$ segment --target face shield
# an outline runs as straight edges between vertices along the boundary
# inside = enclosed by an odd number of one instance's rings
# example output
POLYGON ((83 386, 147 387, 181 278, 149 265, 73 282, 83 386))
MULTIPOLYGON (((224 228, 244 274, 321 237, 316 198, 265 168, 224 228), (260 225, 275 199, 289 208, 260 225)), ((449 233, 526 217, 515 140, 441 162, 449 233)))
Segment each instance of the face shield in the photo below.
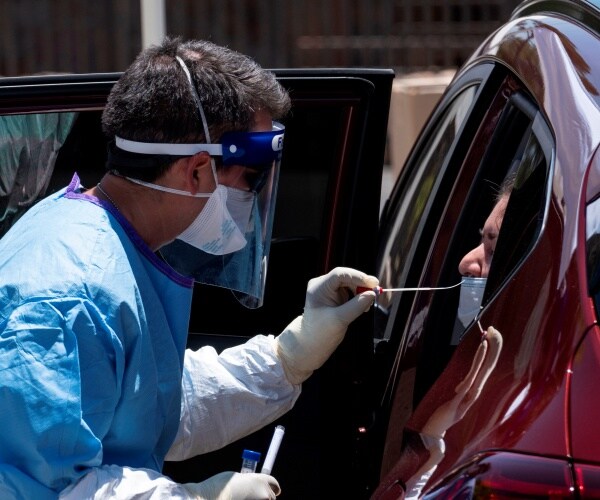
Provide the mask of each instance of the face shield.
MULTIPOLYGON (((179 237, 159 250, 164 260, 180 274, 194 278, 196 282, 230 289, 241 304, 249 308, 261 307, 263 301, 268 257, 270 249, 276 195, 283 144, 284 126, 274 121, 271 131, 235 131, 225 132, 218 143, 211 143, 208 127, 202 106, 187 67, 181 58, 175 57, 186 74, 199 112, 207 142, 203 144, 157 143, 144 143, 115 137, 115 150, 144 155, 184 157, 207 151, 211 156, 212 170, 218 185, 214 193, 192 195, 210 197, 196 221, 196 227, 190 229, 199 233, 207 230, 216 230, 215 240, 204 245, 191 244, 194 238, 179 237), (233 171, 239 180, 233 188, 219 182, 220 177, 227 179, 233 171), (212 213, 210 228, 202 220, 208 208, 209 212, 220 212, 217 220, 212 213), (220 244, 232 231, 236 234, 234 244, 229 237, 226 244, 220 244)), ((163 191, 190 196, 192 194, 162 187, 163 191)), ((129 180, 155 188, 159 187, 134 179, 129 180)))
POLYGON ((234 168, 239 169, 241 164, 246 172, 242 174, 247 184, 247 190, 229 189, 225 203, 231 221, 235 223, 245 242, 239 250, 222 254, 206 249, 201 249, 181 239, 177 239, 159 250, 165 261, 181 274, 193 277, 196 282, 231 289, 240 303, 249 308, 256 308, 262 305, 273 222, 284 128, 281 124, 274 123, 273 130, 269 132, 234 132, 224 134, 222 141, 223 150, 234 150, 235 155, 223 155, 222 169, 234 168))

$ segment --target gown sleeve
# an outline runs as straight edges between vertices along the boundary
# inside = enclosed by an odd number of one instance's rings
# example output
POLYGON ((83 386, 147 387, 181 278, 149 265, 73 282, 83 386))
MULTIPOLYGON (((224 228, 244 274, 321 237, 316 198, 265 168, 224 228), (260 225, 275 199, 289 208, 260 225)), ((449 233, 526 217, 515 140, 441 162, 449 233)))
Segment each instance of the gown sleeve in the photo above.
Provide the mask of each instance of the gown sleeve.
POLYGON ((90 470, 76 483, 62 491, 59 496, 59 500, 79 500, 134 499, 160 500, 164 499, 177 500, 197 500, 196 496, 191 494, 184 486, 157 472, 149 469, 124 467, 113 465, 105 465, 90 470))
MULTIPOLYGON (((217 449, 258 429, 276 419, 291 408, 300 394, 300 386, 294 386, 287 381, 274 350, 274 337, 258 336, 241 345, 225 350, 220 355, 211 347, 205 347, 196 351, 187 350, 185 354, 182 384, 183 391, 181 421, 176 439, 167 456, 167 460, 181 460, 217 449)), ((76 484, 65 490, 60 496, 60 500, 119 498, 168 498, 180 500, 194 498, 185 487, 152 470, 110 466, 103 466, 92 469, 76 484)))
MULTIPOLYGON (((0 324, 0 365, 2 374, 0 388, 0 430, 0 492, 4 487, 9 498, 50 498, 79 477, 85 469, 99 465, 102 458, 102 444, 84 420, 81 400, 82 388, 78 342, 73 328, 83 330, 94 339, 90 344, 88 354, 106 347, 105 342, 112 343, 97 332, 92 313, 81 299, 62 299, 27 301, 16 308, 0 324)), ((103 377, 103 385, 107 392, 115 392, 116 372, 108 368, 115 354, 114 349, 98 362, 97 373, 103 377)), ((115 401, 105 400, 104 405, 111 406, 115 401)))
POLYGON ((272 422, 292 408, 300 393, 300 386, 290 384, 287 380, 275 351, 275 340, 273 336, 257 335, 243 344, 225 350, 219 355, 210 345, 195 351, 187 350, 185 354, 182 384, 182 400, 180 424, 176 438, 167 455, 166 460, 182 460, 218 449, 259 429, 272 422))
MULTIPOLYGON (((0 364, 2 375, 0 386, 0 428, 11 432, 0 432, 0 497, 5 498, 106 498, 110 496, 128 498, 141 494, 146 498, 189 498, 189 491, 154 470, 103 464, 102 439, 118 401, 123 373, 123 347, 120 339, 103 326, 103 319, 94 305, 80 298, 64 298, 32 301, 17 306, 8 317, 0 318, 0 364), (83 400, 84 394, 94 400, 83 400)), ((186 352, 183 377, 182 418, 176 440, 169 454, 171 458, 184 458, 218 448, 255 430, 280 416, 292 407, 301 390, 287 382, 273 348, 274 338, 260 336, 218 355, 211 347, 186 352)))
POLYGON ((0 385, 0 429, 10 429, 0 433, 0 499, 65 499, 148 498, 191 499, 186 488, 153 470, 102 464, 101 424, 117 403, 120 374, 119 369, 121 353, 119 339, 102 330, 102 321, 93 305, 81 299, 64 298, 26 303, 14 309, 10 316, 0 322, 0 364, 2 375, 0 385), (81 366, 83 362, 93 367, 86 377, 97 386, 93 411, 84 418, 82 406, 82 387, 81 366), (84 346, 77 342, 83 336, 87 338, 84 346))

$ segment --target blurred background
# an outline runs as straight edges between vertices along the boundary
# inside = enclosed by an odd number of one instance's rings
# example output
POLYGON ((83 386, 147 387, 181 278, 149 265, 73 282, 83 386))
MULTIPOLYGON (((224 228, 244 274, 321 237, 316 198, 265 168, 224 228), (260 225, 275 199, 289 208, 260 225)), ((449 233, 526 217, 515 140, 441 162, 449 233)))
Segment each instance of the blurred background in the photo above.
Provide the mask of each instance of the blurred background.
POLYGON ((142 17, 144 9, 164 9, 165 33, 186 38, 205 38, 250 55, 263 66, 270 68, 339 66, 344 67, 365 66, 393 68, 399 73, 458 67, 485 36, 507 19, 520 0, 188 0, 0 0, 0 75, 13 76, 46 72, 110 72, 124 70, 142 48, 142 17))
POLYGON ((144 46, 160 41, 164 35, 207 39, 249 55, 265 68, 348 67, 392 68, 396 75, 391 98, 382 200, 386 197, 426 119, 456 71, 485 37, 506 21, 520 0, 94 0, 0 0, 0 76, 17 76, 50 73, 90 73, 123 71, 144 46))

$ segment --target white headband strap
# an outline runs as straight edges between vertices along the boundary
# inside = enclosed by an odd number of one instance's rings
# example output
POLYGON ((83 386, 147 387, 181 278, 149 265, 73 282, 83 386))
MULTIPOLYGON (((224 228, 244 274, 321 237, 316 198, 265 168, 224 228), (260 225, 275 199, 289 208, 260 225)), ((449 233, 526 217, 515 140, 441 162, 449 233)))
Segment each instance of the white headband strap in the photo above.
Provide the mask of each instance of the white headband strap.
MULTIPOLYGON (((191 90, 193 96, 200 114, 201 119, 205 136, 206 143, 211 145, 211 140, 208 127, 207 122, 203 108, 199 97, 188 68, 184 61, 179 57, 179 56, 175 56, 176 60, 182 68, 188 80, 191 90)), ((218 185, 218 178, 216 170, 215 161, 211 155, 211 167, 216 184, 218 185)))
POLYGON ((115 142, 116 146, 121 149, 133 153, 156 155, 164 155, 191 156, 200 152, 204 151, 211 155, 222 156, 222 144, 182 143, 153 143, 133 141, 115 136, 115 142))
POLYGON ((186 75, 191 88, 191 91, 195 101, 200 114, 205 136, 206 141, 209 145, 211 142, 209 131, 206 118, 203 109, 201 102, 193 82, 191 75, 187 66, 183 60, 178 56, 174 56, 182 68, 186 75))
POLYGON ((133 153, 157 155, 191 156, 200 152, 206 152, 211 155, 222 156, 222 144, 212 144, 210 138, 209 131, 205 115, 198 95, 192 80, 190 72, 185 63, 179 56, 174 56, 183 70, 188 80, 191 92, 198 109, 202 123, 207 144, 193 143, 153 143, 133 141, 116 136, 115 139, 116 146, 123 150, 133 153))

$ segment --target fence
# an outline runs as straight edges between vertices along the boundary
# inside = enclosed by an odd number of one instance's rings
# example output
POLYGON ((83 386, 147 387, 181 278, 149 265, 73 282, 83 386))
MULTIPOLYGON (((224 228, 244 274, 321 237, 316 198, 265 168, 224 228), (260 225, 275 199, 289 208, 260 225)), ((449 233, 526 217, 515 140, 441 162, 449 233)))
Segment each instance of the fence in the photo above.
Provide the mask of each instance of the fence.
MULTIPOLYGON (((262 65, 269 68, 282 67, 365 66, 394 68, 398 73, 459 66, 486 35, 508 18, 519 0, 271 0, 166 0, 167 33, 188 38, 206 38, 252 56, 262 65)), ((0 0, 0 75, 11 76, 44 72, 107 72, 124 70, 141 48, 140 0, 0 0)))

